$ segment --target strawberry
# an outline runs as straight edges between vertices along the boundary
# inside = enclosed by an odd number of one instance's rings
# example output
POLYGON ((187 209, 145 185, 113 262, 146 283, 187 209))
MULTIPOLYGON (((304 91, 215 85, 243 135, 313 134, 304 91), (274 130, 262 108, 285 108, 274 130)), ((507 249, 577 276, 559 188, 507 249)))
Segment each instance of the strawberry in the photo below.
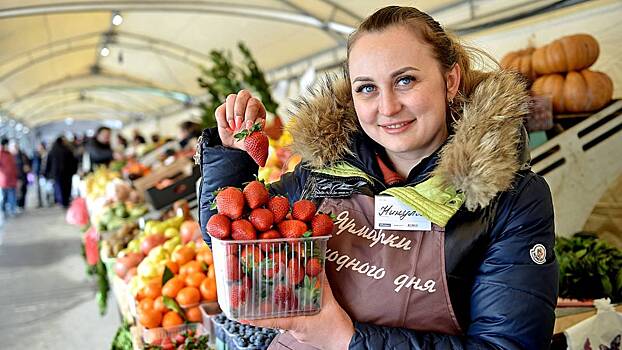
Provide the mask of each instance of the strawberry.
POLYGON ((311 223, 312 229, 312 236, 323 236, 332 234, 334 226, 333 218, 327 214, 321 213, 314 216, 311 223))
POLYGON ((297 307, 297 300, 293 293, 291 288, 287 286, 283 285, 279 285, 274 288, 273 301, 275 308, 289 309, 293 309, 297 307))
POLYGON ((230 296, 229 294, 231 308, 236 309, 242 305, 245 302, 246 298, 246 292, 244 287, 240 285, 232 285, 230 289, 230 296))
POLYGON ((287 273, 287 277, 289 281, 292 285, 296 285, 300 283, 304 278, 305 274, 304 269, 301 265, 301 262, 297 259, 293 258, 295 259, 290 259, 287 273))
POLYGON ((322 270, 322 268, 320 260, 316 258, 312 258, 307 261, 307 262, 305 271, 308 276, 314 277, 320 274, 322 270))
POLYGON ((276 250, 269 254, 269 259, 273 261, 275 265, 284 265, 287 260, 288 257, 286 252, 284 251, 278 251, 276 250))
POLYGON ((241 281, 241 285, 245 291, 251 291, 253 286, 252 285, 252 279, 248 276, 244 276, 241 281))
POLYGON ((300 220, 306 222, 310 222, 316 213, 317 207, 312 201, 303 199, 298 201, 293 204, 292 217, 297 220, 300 220))
POLYGON ((252 224, 248 220, 244 219, 234 221, 231 225, 231 237, 235 240, 255 240, 257 237, 255 229, 252 224))
POLYGON ((237 280, 240 278, 241 272, 241 267, 237 256, 235 255, 229 255, 226 259, 226 266, 227 276, 228 280, 237 280))
POLYGON ((275 261, 269 259, 265 259, 260 266, 260 269, 266 278, 271 279, 279 272, 280 268, 280 264, 276 261, 275 261))
POLYGON ((269 198, 269 194, 267 188, 262 182, 256 180, 249 183, 243 190, 243 194, 247 204, 251 209, 255 209, 260 207, 268 203, 269 198))
POLYGON ((297 220, 286 220, 278 224, 278 229, 281 234, 284 238, 299 238, 303 236, 307 230, 307 226, 304 222, 297 220))
POLYGON ((262 232, 270 229, 274 221, 274 217, 271 211, 267 209, 261 208, 256 208, 258 209, 253 209, 249 216, 250 221, 257 230, 262 232))
POLYGON ((274 223, 278 224, 279 223, 284 220, 284 219, 289 212, 290 207, 289 206, 289 201, 286 197, 280 196, 276 196, 271 198, 270 198, 268 203, 268 207, 272 212, 274 216, 274 223))
POLYGON ((244 145, 248 154, 260 167, 264 167, 268 156, 269 142, 268 138, 261 130, 261 123, 255 123, 250 129, 246 129, 234 135, 234 138, 238 141, 244 140, 244 145))
POLYGON ((214 214, 208 221, 207 226, 207 230, 210 235, 218 239, 226 239, 230 236, 231 228, 231 224, 229 219, 227 216, 220 214, 214 214))
POLYGON ((251 245, 247 245, 242 251, 240 255, 240 261, 242 265, 246 272, 252 271, 255 267, 259 266, 259 264, 262 260, 262 253, 261 249, 257 246, 251 245))
MULTIPOLYGON (((260 234, 259 235, 259 239, 274 239, 281 238, 281 236, 277 230, 272 229, 272 230, 267 231, 260 234)), ((273 248, 278 247, 278 243, 264 243, 259 245, 262 250, 266 252, 268 252, 273 249, 273 248)))
POLYGON ((227 216, 233 220, 237 219, 241 217, 244 209, 244 197, 242 193, 238 188, 232 187, 227 187, 218 193, 216 197, 216 206, 219 214, 222 214, 227 216))

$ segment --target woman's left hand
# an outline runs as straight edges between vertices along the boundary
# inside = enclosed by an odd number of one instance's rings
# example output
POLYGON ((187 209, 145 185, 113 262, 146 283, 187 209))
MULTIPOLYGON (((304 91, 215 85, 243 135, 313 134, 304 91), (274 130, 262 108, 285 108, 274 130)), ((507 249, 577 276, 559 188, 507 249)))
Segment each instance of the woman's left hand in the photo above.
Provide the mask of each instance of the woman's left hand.
POLYGON ((324 282, 322 304, 322 309, 318 314, 310 316, 300 316, 284 318, 260 319, 241 322, 256 326, 270 328, 276 328, 286 330, 298 341, 322 349, 348 349, 350 341, 354 333, 354 329, 352 321, 348 315, 337 302, 333 295, 327 279, 324 276, 324 282))

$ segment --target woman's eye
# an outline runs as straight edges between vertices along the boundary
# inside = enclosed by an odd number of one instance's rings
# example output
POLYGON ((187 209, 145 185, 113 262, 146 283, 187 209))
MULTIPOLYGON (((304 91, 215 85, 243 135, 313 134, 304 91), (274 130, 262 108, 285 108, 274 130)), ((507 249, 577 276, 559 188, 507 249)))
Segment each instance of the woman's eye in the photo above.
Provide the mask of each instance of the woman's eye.
POLYGON ((403 86, 411 84, 414 80, 414 78, 410 76, 406 76, 398 79, 397 84, 403 86))
POLYGON ((357 93, 363 93, 367 94, 372 93, 375 89, 373 85, 363 85, 359 87, 356 90, 357 93))

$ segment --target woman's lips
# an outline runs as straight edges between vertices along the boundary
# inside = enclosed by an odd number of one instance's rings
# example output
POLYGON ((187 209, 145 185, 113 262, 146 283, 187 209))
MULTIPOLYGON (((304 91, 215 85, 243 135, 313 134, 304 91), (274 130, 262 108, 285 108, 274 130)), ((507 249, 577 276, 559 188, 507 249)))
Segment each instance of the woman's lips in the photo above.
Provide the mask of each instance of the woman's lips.
POLYGON ((384 131, 390 134, 395 134, 400 133, 404 131, 410 127, 410 125, 416 120, 410 120, 412 121, 407 121, 392 123, 389 124, 379 125, 384 131))

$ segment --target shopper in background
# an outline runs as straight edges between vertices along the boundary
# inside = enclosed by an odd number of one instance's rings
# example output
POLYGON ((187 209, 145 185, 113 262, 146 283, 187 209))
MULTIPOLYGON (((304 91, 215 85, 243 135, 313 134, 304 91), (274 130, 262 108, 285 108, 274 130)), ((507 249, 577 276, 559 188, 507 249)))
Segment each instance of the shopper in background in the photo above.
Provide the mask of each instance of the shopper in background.
POLYGON ((116 147, 115 152, 117 152, 123 154, 124 154, 128 146, 128 141, 119 133, 117 133, 116 138, 116 147))
POLYGON ((2 190, 2 210, 5 216, 14 216, 16 213, 16 199, 17 177, 18 171, 14 156, 9 152, 8 148, 9 140, 3 137, 0 143, 0 187, 2 190))
POLYGON ((161 138, 160 134, 156 133, 153 133, 150 138, 152 143, 157 146, 160 146, 161 144, 160 142, 161 138))
MULTIPOLYGON (((320 210, 338 215, 334 233, 328 243, 332 258, 327 260, 323 305, 320 314, 299 317, 252 320, 251 324, 289 330, 272 342, 270 349, 548 349, 553 331, 558 283, 558 268, 554 253, 554 217, 550 190, 544 179, 531 171, 522 120, 528 113, 529 98, 524 81, 510 72, 499 70, 487 73, 472 69, 470 52, 428 15, 412 7, 390 6, 377 11, 363 22, 348 40, 347 78, 328 80, 312 95, 298 104, 289 128, 294 140, 293 151, 302 155, 303 164, 271 186, 271 193, 288 196, 291 203, 303 197, 317 201, 320 210), (382 213, 375 206, 375 198, 417 209, 431 228, 411 231, 374 230, 375 214, 382 213)), ((216 188, 241 185, 253 179, 258 167, 232 135, 241 128, 265 118, 265 107, 245 90, 231 96, 216 110, 217 128, 204 131, 201 152, 203 176, 200 201, 202 228, 213 213, 208 208, 216 188)))
POLYGON ((54 180, 54 190, 56 203, 62 205, 65 209, 69 207, 71 198, 72 178, 78 168, 78 162, 72 149, 64 137, 60 136, 56 140, 52 146, 48 155, 46 171, 46 177, 54 180))
POLYGON ((185 121, 179 125, 179 143, 181 148, 192 148, 196 145, 196 141, 201 134, 201 128, 200 124, 190 121, 185 121))
POLYGON ((17 142, 13 144, 13 152, 18 172, 17 173, 18 184, 17 185, 17 208, 18 212, 26 210, 25 209, 27 192, 28 188, 28 174, 31 170, 31 161, 29 157, 22 151, 17 142))
POLYGON ((32 163, 32 171, 35 178, 35 183, 37 191, 38 206, 39 208, 43 207, 42 188, 45 188, 45 184, 42 182, 45 177, 44 175, 45 165, 47 158, 47 151, 44 143, 39 143, 33 154, 32 163))
POLYGON ((85 152, 88 156, 90 161, 90 169, 94 169, 97 165, 108 165, 113 159, 113 151, 110 144, 111 138, 111 129, 107 127, 103 127, 98 128, 93 139, 89 140, 85 147, 85 152))

